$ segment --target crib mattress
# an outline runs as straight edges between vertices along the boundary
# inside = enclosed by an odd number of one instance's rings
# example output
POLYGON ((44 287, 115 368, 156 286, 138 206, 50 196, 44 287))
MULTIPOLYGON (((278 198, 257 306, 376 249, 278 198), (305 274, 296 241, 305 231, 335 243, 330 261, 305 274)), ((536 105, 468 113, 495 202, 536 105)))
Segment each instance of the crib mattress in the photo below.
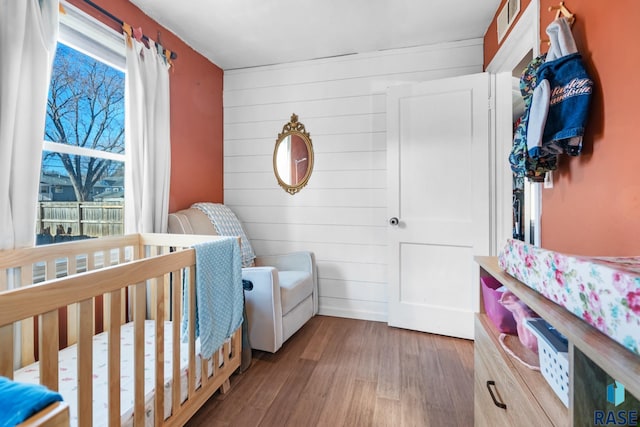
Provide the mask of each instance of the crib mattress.
MULTIPOLYGON (((93 336, 93 426, 106 426, 108 422, 108 406, 107 402, 109 381, 108 374, 108 336, 106 332, 93 336)), ((121 326, 121 426, 133 426, 134 390, 134 367, 133 322, 121 326)), ((77 405, 77 352, 75 345, 59 351, 59 392, 70 407, 70 416, 71 426, 78 426, 77 405)), ((145 425, 154 426, 154 407, 153 403, 155 380, 155 366, 154 362, 155 350, 155 321, 147 320, 145 326, 145 425)), ((165 383, 164 399, 165 419, 171 414, 172 366, 172 322, 165 322, 165 365, 164 369, 165 383)), ((187 397, 188 346, 182 342, 180 362, 180 386, 182 403, 187 397)), ((37 361, 36 363, 20 369, 14 373, 14 379, 20 382, 39 383, 39 369, 37 361)), ((196 384, 200 384, 201 364, 199 355, 196 351, 196 384)), ((207 371, 211 372, 211 365, 207 371)))
POLYGON ((571 312, 635 353, 640 355, 640 257, 587 257, 567 255, 533 246, 517 240, 510 240, 498 256, 499 266, 508 273, 547 298, 564 307, 571 312))

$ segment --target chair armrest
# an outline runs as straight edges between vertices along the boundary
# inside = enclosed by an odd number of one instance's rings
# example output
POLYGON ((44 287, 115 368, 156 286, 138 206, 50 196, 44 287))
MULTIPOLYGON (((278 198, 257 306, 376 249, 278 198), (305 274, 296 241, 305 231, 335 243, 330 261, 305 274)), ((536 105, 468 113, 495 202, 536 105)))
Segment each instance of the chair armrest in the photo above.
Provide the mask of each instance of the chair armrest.
POLYGON ((249 330, 249 337, 252 348, 265 351, 276 352, 283 344, 282 311, 281 298, 277 270, 273 267, 250 267, 242 269, 242 278, 253 282, 253 290, 244 292, 246 304, 249 330))
POLYGON ((313 281, 313 295, 314 315, 318 313, 318 304, 319 298, 318 287, 317 268, 314 253, 309 251, 301 251, 280 255, 262 256, 256 257, 255 262, 256 266, 272 266, 281 271, 307 271, 312 275, 313 281))
POLYGON ((281 271, 304 271, 313 272, 315 268, 315 258, 313 252, 303 251, 280 255, 258 256, 255 261, 256 266, 272 266, 281 271))

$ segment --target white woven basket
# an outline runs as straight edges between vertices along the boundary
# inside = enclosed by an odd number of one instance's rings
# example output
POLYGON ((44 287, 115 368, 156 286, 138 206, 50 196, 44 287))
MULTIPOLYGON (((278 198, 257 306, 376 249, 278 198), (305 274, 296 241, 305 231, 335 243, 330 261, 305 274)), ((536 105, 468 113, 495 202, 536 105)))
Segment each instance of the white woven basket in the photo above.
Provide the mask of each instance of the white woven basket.
POLYGON ((553 390, 565 406, 569 407, 569 370, 568 347, 566 341, 561 338, 557 332, 552 332, 548 323, 541 319, 527 319, 526 325, 538 338, 538 344, 540 371, 553 390))

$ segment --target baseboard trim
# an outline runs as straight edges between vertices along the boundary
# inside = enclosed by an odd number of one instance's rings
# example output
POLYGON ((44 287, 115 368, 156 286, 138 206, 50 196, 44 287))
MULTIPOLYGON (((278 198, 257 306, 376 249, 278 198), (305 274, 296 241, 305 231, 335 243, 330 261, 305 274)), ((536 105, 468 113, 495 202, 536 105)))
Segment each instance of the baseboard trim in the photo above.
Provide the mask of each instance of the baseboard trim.
POLYGON ((353 319, 375 321, 387 323, 387 313, 379 312, 375 312, 359 310, 345 310, 344 308, 330 307, 323 307, 322 304, 319 308, 319 312, 318 314, 322 315, 338 317, 349 318, 353 319))

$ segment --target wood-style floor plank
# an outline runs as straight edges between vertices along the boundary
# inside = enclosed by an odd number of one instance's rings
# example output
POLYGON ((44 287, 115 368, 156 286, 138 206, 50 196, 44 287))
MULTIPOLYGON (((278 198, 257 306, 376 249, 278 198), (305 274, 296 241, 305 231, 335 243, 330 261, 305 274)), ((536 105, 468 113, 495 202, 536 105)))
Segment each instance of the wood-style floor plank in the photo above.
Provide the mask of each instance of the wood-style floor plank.
POLYGON ((354 391, 349 403, 343 425, 348 426, 361 426, 366 427, 372 425, 375 411, 376 397, 376 384, 372 382, 359 380, 355 380, 354 391))
POLYGON ((334 366, 335 372, 332 384, 328 391, 328 396, 319 418, 317 425, 322 426, 340 426, 345 425, 344 423, 355 388, 355 364, 359 357, 364 337, 363 333, 365 329, 366 323, 351 319, 345 319, 339 322, 346 333, 341 341, 336 343, 332 343, 335 347, 331 354, 331 358, 327 360, 328 366, 334 366))
POLYGON ((310 426, 426 426, 453 427, 473 425, 473 343, 469 341, 388 327, 385 323, 321 316, 315 316, 275 354, 254 351, 252 365, 248 370, 231 378, 231 390, 225 395, 215 394, 188 423, 188 427, 209 426, 233 427, 310 426))
MULTIPOLYGON (((320 417, 324 409, 331 390, 334 385, 334 379, 337 374, 336 364, 340 363, 340 346, 335 344, 343 341, 347 331, 346 329, 340 327, 340 323, 337 318, 325 317, 322 321, 321 329, 325 329, 329 338, 328 342, 334 343, 326 348, 322 354, 322 363, 318 363, 298 401, 299 405, 288 420, 288 424, 292 426, 307 425, 318 425, 320 417)), ((309 344, 309 346, 314 346, 313 340, 309 344)))
POLYGON ((399 332, 381 323, 383 338, 377 342, 378 348, 371 349, 370 351, 379 355, 377 362, 378 368, 378 378, 376 390, 378 397, 399 400, 401 396, 401 369, 402 365, 400 356, 402 349, 402 345, 399 332))
POLYGON ((402 418, 401 414, 402 408, 400 400, 395 400, 377 397, 376 399, 373 423, 372 425, 378 427, 395 427, 399 425, 399 422, 402 418))

